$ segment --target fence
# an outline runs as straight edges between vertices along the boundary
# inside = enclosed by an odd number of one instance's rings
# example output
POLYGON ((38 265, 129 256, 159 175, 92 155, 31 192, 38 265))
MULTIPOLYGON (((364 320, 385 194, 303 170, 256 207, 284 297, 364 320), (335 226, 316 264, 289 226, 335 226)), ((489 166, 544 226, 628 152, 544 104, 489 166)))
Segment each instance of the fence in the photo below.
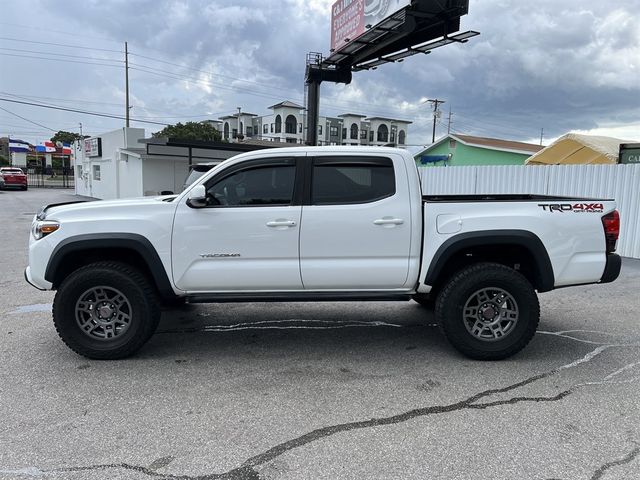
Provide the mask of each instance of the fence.
POLYGON ((31 188, 74 188, 74 171, 69 167, 64 166, 58 167, 35 165, 28 166, 16 166, 23 170, 27 175, 28 186, 31 188))
POLYGON ((640 165, 558 165, 556 166, 485 166, 453 167, 424 167, 420 169, 423 192, 428 195, 465 194, 509 194, 524 193, 550 195, 603 198, 611 198, 616 199, 621 218, 621 229, 617 252, 625 257, 640 258, 640 165))

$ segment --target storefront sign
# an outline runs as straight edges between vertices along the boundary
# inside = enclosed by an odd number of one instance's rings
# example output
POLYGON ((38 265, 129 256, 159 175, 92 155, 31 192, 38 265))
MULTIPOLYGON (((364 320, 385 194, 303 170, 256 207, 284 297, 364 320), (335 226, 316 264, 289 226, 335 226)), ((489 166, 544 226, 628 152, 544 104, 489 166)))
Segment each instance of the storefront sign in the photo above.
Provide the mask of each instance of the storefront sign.
POLYGON ((625 164, 640 164, 640 144, 634 144, 633 146, 629 146, 622 144, 620 152, 620 163, 625 164))
POLYGON ((93 137, 84 140, 84 147, 85 155, 89 157, 102 157, 102 152, 101 137, 93 137))

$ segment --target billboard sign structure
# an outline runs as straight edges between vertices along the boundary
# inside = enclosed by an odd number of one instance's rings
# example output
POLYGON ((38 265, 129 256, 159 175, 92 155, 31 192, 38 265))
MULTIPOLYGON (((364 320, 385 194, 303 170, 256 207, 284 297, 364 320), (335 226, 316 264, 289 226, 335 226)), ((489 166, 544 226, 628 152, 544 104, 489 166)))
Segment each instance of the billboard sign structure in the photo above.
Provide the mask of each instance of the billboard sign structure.
POLYGON ((359 37, 367 30, 367 26, 371 27, 375 26, 390 16, 411 4, 411 0, 338 0, 332 5, 331 36, 331 47, 332 51, 337 51, 359 37))

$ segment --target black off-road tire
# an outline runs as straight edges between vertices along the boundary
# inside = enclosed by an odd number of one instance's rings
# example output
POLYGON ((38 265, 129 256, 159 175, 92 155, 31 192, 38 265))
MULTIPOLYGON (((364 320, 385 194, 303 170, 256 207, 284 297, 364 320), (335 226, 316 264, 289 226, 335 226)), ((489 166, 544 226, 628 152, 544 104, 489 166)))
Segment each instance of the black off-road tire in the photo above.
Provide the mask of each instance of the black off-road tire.
POLYGON ((141 272, 127 264, 119 262, 107 261, 93 263, 78 269, 66 278, 57 290, 53 305, 53 319, 57 332, 66 345, 78 354, 88 358, 101 360, 126 358, 139 350, 155 332, 161 315, 157 293, 147 278, 141 272), (112 339, 105 340, 93 338, 82 331, 76 317, 76 305, 84 293, 94 287, 115 288, 125 296, 130 306, 131 319, 126 330, 120 335, 112 339))
POLYGON ((522 350, 534 336, 539 322, 540 309, 537 295, 532 285, 522 274, 511 268, 495 263, 478 263, 462 269, 453 276, 439 293, 436 303, 435 316, 443 332, 451 344, 465 356, 479 360, 499 360, 507 358, 522 350), (502 338, 489 341, 474 336, 466 327, 463 309, 468 300, 477 292, 486 288, 497 288, 509 294, 517 304, 519 316, 509 333, 502 338))

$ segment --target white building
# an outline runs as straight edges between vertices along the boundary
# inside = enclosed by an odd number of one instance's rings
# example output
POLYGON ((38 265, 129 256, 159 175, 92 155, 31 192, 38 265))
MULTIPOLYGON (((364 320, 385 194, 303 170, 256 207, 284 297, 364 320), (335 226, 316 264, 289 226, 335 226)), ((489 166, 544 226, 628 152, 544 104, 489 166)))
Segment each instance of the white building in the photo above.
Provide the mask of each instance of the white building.
MULTIPOLYGON (((158 195, 182 192, 185 180, 189 173, 189 166, 193 163, 213 163, 222 161, 243 152, 266 148, 264 145, 255 145, 236 143, 185 141, 162 139, 145 139, 145 129, 133 128, 123 128, 85 139, 83 153, 77 159, 75 171, 75 180, 76 194, 101 199, 112 199, 158 195)), ((271 144, 272 148, 280 145, 271 144)))
MULTIPOLYGON (((299 144, 304 143, 305 135, 305 128, 304 107, 290 101, 284 101, 268 107, 273 112, 263 116, 243 112, 223 117, 218 120, 206 121, 221 132, 223 139, 232 141, 239 137, 238 132, 245 138, 299 144)), ((364 115, 350 113, 332 117, 320 116, 318 124, 318 145, 381 145, 394 144, 401 147, 407 143, 407 132, 410 121, 380 117, 368 117, 364 115)))

